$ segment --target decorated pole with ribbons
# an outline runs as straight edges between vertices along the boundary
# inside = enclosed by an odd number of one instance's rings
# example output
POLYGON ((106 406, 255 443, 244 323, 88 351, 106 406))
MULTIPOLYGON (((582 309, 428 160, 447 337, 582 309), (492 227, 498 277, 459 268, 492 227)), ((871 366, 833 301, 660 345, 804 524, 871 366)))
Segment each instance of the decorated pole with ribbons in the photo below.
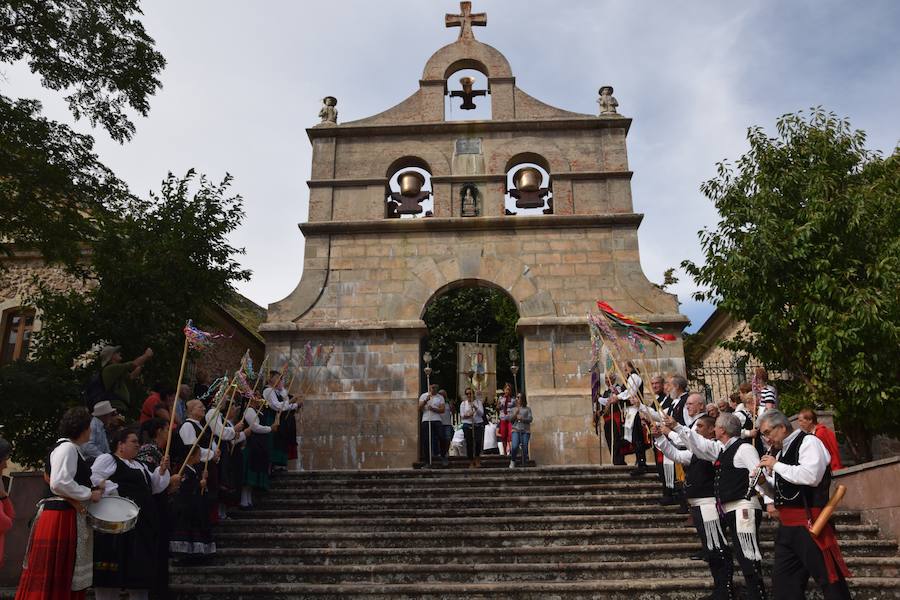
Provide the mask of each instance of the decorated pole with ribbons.
MULTIPOLYGON (((201 429, 194 442, 188 451, 185 460, 177 474, 181 476, 187 464, 187 459, 198 445, 203 435, 209 427, 213 419, 205 419, 205 423, 201 429)), ((231 386, 227 386, 223 388, 221 395, 218 396, 215 410, 214 417, 217 417, 222 403, 224 400, 224 395, 231 386)))
MULTIPOLYGON (((217 395, 215 399, 215 406, 212 418, 207 420, 209 424, 217 422, 220 415, 220 411, 221 403, 224 399, 225 394, 227 394, 229 387, 232 389, 231 400, 233 400, 235 391, 237 390, 237 386, 232 377, 231 383, 223 387, 221 391, 217 395)), ((207 453, 211 452, 215 436, 215 426, 213 425, 210 432, 209 442, 207 446, 207 453)), ((203 478, 207 477, 209 460, 204 461, 203 478)), ((227 371, 224 379, 228 380, 227 371)), ((206 488, 202 491, 206 494, 206 488)))
POLYGON ((176 393, 170 416, 169 430, 167 436, 167 442, 164 457, 168 458, 170 452, 172 432, 173 431, 176 411, 178 404, 189 349, 199 350, 198 351, 207 349, 212 346, 213 340, 224 337, 224 335, 205 332, 196 328, 193 323, 189 318, 183 329, 185 337, 184 346, 176 389, 176 393))
MULTIPOLYGON (((599 371, 601 358, 605 352, 607 359, 606 370, 613 368, 618 377, 622 379, 631 396, 638 396, 644 405, 643 395, 635 386, 630 378, 622 371, 623 358, 638 363, 640 372, 648 373, 642 357, 646 352, 646 342, 661 348, 666 342, 675 341, 675 336, 660 333, 645 322, 617 311, 606 302, 598 301, 597 306, 600 313, 587 315, 591 333, 592 349, 592 369, 599 371)), ((658 414, 663 413, 655 395, 652 400, 658 414)), ((615 446, 613 439, 611 445, 615 446)), ((640 418, 639 414, 634 418, 640 418)))

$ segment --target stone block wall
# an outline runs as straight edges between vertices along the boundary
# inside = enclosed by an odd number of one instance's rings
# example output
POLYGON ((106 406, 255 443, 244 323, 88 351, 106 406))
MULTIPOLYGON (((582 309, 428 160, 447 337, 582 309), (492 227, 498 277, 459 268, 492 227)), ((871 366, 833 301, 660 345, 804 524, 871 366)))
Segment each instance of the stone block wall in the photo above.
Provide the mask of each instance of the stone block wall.
POLYGON ((378 331, 373 330, 339 331, 310 330, 297 332, 293 335, 277 334, 269 337, 268 352, 277 362, 289 357, 295 362, 301 362, 306 341, 335 347, 327 368, 313 370, 307 390, 300 390, 299 380, 293 392, 303 398, 303 411, 298 417, 299 455, 298 467, 305 469, 371 468, 392 468, 409 467, 417 458, 418 423, 417 400, 420 390, 420 372, 419 363, 421 330, 378 331))

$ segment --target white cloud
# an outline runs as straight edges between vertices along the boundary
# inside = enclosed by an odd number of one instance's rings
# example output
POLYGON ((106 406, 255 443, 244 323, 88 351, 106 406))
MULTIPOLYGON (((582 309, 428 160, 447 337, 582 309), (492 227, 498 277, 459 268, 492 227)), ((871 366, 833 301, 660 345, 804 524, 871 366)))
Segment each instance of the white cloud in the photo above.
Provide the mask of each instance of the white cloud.
MULTIPOLYGON (((772 129, 777 115, 824 103, 870 133, 871 145, 888 151, 897 143, 900 119, 895 96, 900 84, 899 8, 890 1, 851 4, 834 0, 785 4, 771 0, 756 3, 533 1, 476 0, 473 9, 489 13, 489 27, 476 29, 477 38, 498 48, 510 60, 519 87, 542 100, 569 110, 593 113, 598 86, 614 84, 622 113, 635 119, 628 140, 636 210, 646 214, 640 233, 642 262, 649 278, 659 281, 665 268, 700 256, 696 231, 715 222, 715 211, 699 192, 699 183, 715 174, 714 162, 742 154, 746 127, 756 123, 772 129)), ((193 166, 216 180, 227 171, 235 176, 234 190, 245 197, 247 220, 232 241, 248 249, 243 263, 254 271, 254 278, 240 290, 263 306, 288 294, 300 279, 303 243, 295 224, 306 219, 310 154, 305 128, 314 125, 322 96, 336 95, 342 122, 365 117, 391 107, 416 90, 424 64, 433 51, 455 39, 456 31, 443 28, 443 12, 457 12, 458 3, 417 1, 243 2, 157 0, 143 3, 145 25, 168 60, 161 92, 151 100, 151 116, 138 120, 135 140, 121 147, 96 130, 98 154, 140 194, 155 188, 168 170, 180 173, 193 166)), ((49 117, 70 121, 56 94, 43 90, 20 64, 6 70, 2 94, 44 99, 49 117)), ((684 277, 674 289, 686 304, 695 286, 684 277)))

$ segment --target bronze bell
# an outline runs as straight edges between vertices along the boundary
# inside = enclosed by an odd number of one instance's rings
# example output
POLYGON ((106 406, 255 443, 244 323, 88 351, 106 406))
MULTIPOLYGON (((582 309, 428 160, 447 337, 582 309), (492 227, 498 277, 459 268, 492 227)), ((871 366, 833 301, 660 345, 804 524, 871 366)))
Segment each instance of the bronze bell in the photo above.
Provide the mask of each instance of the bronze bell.
POLYGON ((407 171, 399 175, 398 180, 401 196, 414 197, 420 194, 422 188, 425 182, 425 178, 419 173, 415 171, 407 171))
POLYGON ((513 178, 516 189, 523 192, 535 192, 540 189, 543 176, 540 171, 532 167, 525 167, 516 172, 513 178))

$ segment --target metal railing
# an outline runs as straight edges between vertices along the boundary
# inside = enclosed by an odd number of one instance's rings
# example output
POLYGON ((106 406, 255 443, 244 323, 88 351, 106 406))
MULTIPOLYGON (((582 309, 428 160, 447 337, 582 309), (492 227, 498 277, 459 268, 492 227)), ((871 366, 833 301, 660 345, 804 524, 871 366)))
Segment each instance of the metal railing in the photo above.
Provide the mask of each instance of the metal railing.
MULTIPOLYGON (((765 366, 757 362, 739 359, 735 361, 707 361, 691 369, 688 373, 689 391, 698 392, 705 395, 707 402, 712 402, 728 398, 732 392, 736 391, 741 383, 751 382, 755 369, 765 366)), ((767 370, 770 381, 785 380, 793 379, 789 372, 767 370)))

